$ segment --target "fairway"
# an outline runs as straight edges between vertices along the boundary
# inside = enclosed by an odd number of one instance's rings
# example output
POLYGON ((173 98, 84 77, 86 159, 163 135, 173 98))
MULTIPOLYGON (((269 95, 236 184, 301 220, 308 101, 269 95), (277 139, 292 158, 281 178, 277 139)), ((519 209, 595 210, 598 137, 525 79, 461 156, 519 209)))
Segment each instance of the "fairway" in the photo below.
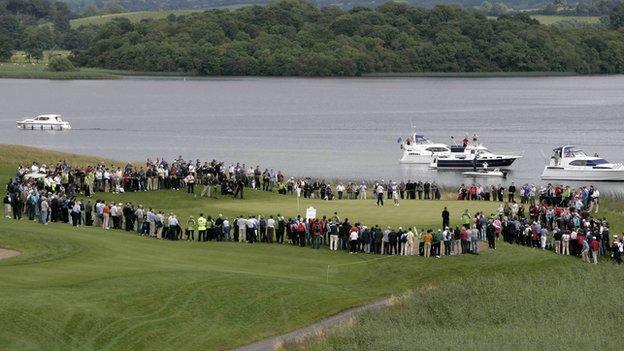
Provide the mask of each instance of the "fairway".
MULTIPOLYGON (((531 309, 532 303, 511 304, 516 289, 543 301, 540 306, 550 306, 550 297, 539 292, 546 277, 550 283, 547 293, 557 293, 560 286, 577 290, 578 282, 570 279, 556 280, 548 278, 587 270, 599 274, 592 282, 607 278, 606 265, 588 266, 573 257, 561 257, 550 252, 503 244, 496 250, 485 250, 477 256, 465 255, 431 259, 414 256, 349 255, 342 251, 315 250, 288 245, 257 243, 161 241, 122 231, 54 223, 46 226, 26 220, 16 221, 3 218, 0 222, 0 247, 18 250, 22 255, 0 260, 0 349, 15 350, 214 350, 229 349, 300 328, 349 308, 392 296, 408 296, 399 306, 377 314, 365 314, 354 329, 382 339, 372 340, 364 335, 341 329, 320 343, 313 341, 287 347, 309 349, 410 349, 419 343, 397 344, 382 338, 404 329, 430 328, 440 348, 460 347, 462 338, 480 330, 462 328, 458 338, 446 340, 442 336, 451 324, 471 323, 462 316, 475 314, 470 296, 478 297, 481 309, 493 306, 493 311, 477 314, 480 328, 487 328, 518 313, 518 307, 527 310, 523 317, 538 312, 531 309), (447 301, 459 290, 462 303, 447 301), (456 313, 450 313, 451 305, 460 308, 456 313), (498 293, 511 295, 501 301, 498 293), (401 325, 391 324, 396 317, 401 325)), ((184 224, 188 215, 234 215, 265 214, 303 215, 307 206, 315 206, 320 216, 337 212, 342 217, 369 225, 415 226, 420 229, 437 229, 441 222, 440 212, 445 205, 451 213, 451 223, 457 223, 462 210, 493 212, 499 203, 455 200, 431 201, 402 201, 400 207, 377 207, 373 199, 330 201, 301 199, 298 208, 296 197, 246 190, 245 199, 195 197, 181 190, 117 194, 97 194, 92 200, 98 197, 121 202, 130 201, 177 214, 184 224)), ((34 158, 48 163, 64 159, 76 165, 99 161, 103 159, 4 145, 0 147, 0 181, 6 183, 19 162, 28 163, 34 158)), ((621 206, 607 201, 605 215, 621 229, 621 206)), ((508 328, 470 344, 475 348, 494 339, 504 349, 508 328)), ((592 316, 592 323, 620 321, 619 316, 604 318, 592 316)), ((620 290, 606 302, 623 298, 620 290)), ((520 328, 522 320, 514 320, 514 328, 520 328)), ((569 316, 565 323, 572 323, 576 316, 569 316)), ((600 291, 610 290, 613 285, 605 285, 600 291)))

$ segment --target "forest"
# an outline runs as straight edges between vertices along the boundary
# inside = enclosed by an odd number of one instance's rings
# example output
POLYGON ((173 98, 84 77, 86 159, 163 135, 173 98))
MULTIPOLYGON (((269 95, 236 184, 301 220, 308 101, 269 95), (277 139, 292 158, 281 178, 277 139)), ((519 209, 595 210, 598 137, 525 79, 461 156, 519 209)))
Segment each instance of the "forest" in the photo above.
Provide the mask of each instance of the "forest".
POLYGON ((412 72, 572 72, 584 74, 624 73, 624 33, 621 29, 624 8, 621 4, 611 15, 613 22, 612 29, 563 29, 542 25, 521 12, 492 19, 479 12, 446 5, 424 8, 398 3, 387 3, 374 9, 357 7, 347 11, 334 7, 318 7, 311 3, 298 0, 283 0, 264 6, 245 7, 232 11, 217 10, 132 23, 126 19, 117 19, 101 26, 84 50, 76 50, 71 59, 80 66, 149 72, 180 72, 202 75, 315 76, 354 76, 373 73, 412 72))

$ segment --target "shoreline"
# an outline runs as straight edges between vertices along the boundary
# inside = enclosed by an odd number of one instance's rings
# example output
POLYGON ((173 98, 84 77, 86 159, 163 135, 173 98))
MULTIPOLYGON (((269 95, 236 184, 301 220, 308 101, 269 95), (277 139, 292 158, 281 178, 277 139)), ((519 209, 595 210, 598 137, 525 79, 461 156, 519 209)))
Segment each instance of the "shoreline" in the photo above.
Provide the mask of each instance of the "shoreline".
POLYGON ((246 76, 205 76, 181 72, 147 72, 119 71, 101 68, 80 68, 76 71, 56 72, 39 69, 39 64, 33 64, 33 69, 4 70, 0 67, 0 79, 35 79, 58 80, 105 80, 128 79, 151 79, 174 80, 191 80, 256 79, 361 79, 388 78, 466 78, 470 79, 479 78, 535 78, 592 76, 596 77, 609 76, 616 76, 620 74, 607 74, 583 75, 572 72, 408 72, 386 73, 370 73, 359 76, 256 76, 252 75, 246 76))

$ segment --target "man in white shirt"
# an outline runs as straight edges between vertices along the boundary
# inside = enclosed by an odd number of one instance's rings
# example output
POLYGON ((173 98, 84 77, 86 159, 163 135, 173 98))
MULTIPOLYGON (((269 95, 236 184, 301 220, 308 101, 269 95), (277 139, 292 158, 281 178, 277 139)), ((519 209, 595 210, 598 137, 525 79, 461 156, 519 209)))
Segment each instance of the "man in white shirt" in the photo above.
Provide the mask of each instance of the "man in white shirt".
POLYGON ((345 186, 343 184, 339 184, 336 186, 336 190, 338 195, 338 199, 341 200, 343 196, 345 190, 345 186))
POLYGON ((267 240, 270 244, 276 241, 275 232, 275 221, 272 215, 271 215, 267 221, 267 232, 266 237, 267 235, 267 240))
POLYGON ((237 221, 238 231, 238 242, 241 243, 246 241, 246 219, 241 215, 237 221))
POLYGON ((247 240, 249 243, 253 243, 257 241, 256 234, 257 223, 257 219, 250 215, 246 222, 246 232, 247 240))
POLYGON ((593 209, 595 213, 598 213, 599 207, 599 200, 600 194, 598 189, 594 189, 591 196, 591 200, 590 205, 589 212, 592 212, 593 209))
POLYGON ((383 202, 384 188, 382 184, 378 184, 376 188, 377 204, 377 206, 383 206, 383 202))
POLYGON ((365 183, 364 182, 360 185, 359 190, 359 198, 363 200, 366 200, 367 198, 367 187, 365 183))

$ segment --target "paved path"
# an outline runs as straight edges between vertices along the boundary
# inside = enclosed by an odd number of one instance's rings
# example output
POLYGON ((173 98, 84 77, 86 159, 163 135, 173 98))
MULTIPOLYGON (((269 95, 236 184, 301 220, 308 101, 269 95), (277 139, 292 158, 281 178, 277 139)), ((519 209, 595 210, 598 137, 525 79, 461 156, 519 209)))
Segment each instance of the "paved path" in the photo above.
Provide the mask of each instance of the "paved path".
POLYGON ((17 256, 21 254, 20 252, 15 250, 9 249, 0 248, 0 259, 5 259, 17 256))
POLYGON ((362 312, 381 309, 389 307, 395 304, 399 299, 392 297, 374 303, 349 309, 328 318, 326 318, 309 326, 299 329, 289 333, 276 336, 257 342, 234 349, 234 351, 266 351, 279 349, 282 345, 296 343, 306 339, 324 334, 329 329, 337 325, 343 326, 351 324, 355 321, 356 315, 362 312))

